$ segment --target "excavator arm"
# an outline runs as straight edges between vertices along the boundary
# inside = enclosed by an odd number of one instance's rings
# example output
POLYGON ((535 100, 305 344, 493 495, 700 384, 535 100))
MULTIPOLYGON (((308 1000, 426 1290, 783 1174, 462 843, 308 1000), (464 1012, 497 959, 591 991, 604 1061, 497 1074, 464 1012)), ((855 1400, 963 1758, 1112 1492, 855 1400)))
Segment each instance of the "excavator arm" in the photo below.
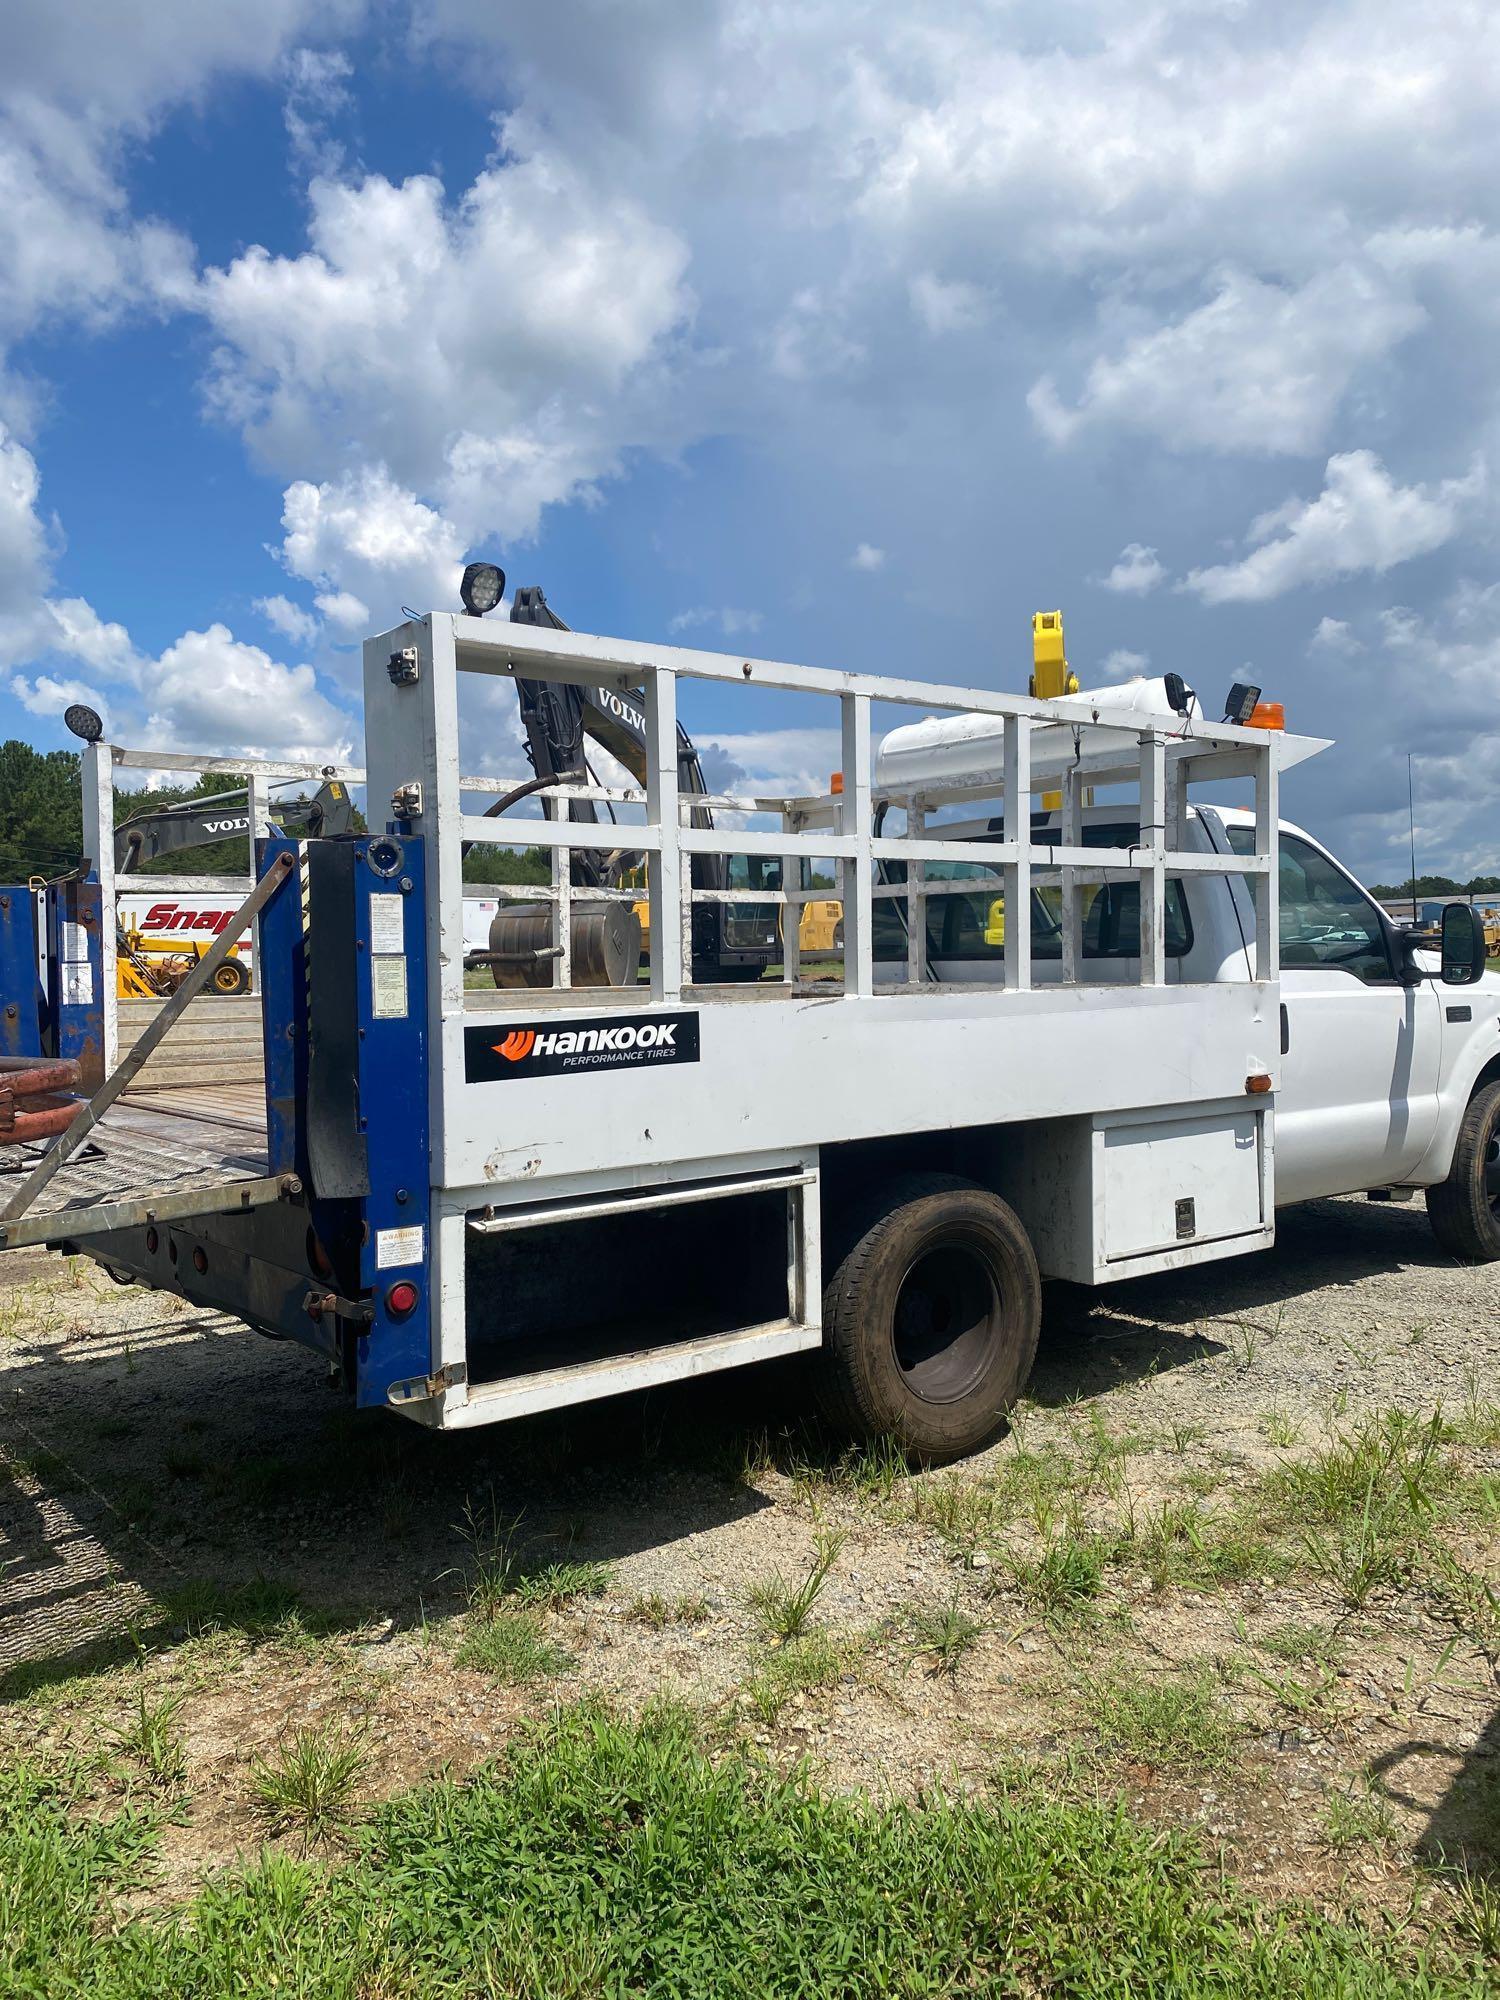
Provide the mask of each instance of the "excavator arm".
MULTIPOLYGON (((643 787, 646 781, 647 747, 645 701, 641 693, 518 678, 516 684, 528 756, 537 784, 587 780, 586 740, 600 744, 643 787)), ((775 906, 695 905, 693 928, 693 970, 696 979, 758 978, 775 954, 775 906)), ((573 880, 578 887, 616 887, 641 858, 628 847, 628 828, 620 828, 620 842, 610 850, 573 850, 573 880)), ((540 586, 517 588, 511 603, 512 622, 569 630, 547 603, 540 586)), ((678 787, 681 794, 706 795, 708 789, 697 750, 681 723, 677 725, 678 787)), ((694 856, 691 875, 695 889, 724 889, 729 877, 726 856, 694 856)), ((599 817, 591 799, 568 801, 570 819, 596 823, 599 817)), ((711 829, 714 820, 706 805, 691 810, 692 825, 711 829)), ((492 816, 516 800, 513 792, 488 809, 492 816)))
MULTIPOLYGON (((115 866, 117 874, 137 873, 146 863, 176 852, 212 844, 227 838, 250 834, 249 793, 244 788, 135 815, 115 828, 115 866)), ((331 778, 321 785, 313 798, 269 802, 268 813, 284 831, 309 837, 347 833, 353 824, 353 810, 347 786, 331 778)))

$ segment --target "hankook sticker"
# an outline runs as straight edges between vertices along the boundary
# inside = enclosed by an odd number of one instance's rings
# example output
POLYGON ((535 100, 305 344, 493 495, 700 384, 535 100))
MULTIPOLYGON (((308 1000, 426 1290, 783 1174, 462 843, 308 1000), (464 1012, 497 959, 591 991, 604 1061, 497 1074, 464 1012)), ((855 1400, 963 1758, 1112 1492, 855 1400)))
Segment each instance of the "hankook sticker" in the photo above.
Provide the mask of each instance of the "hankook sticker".
POLYGON ((678 1013, 616 1017, 546 1018, 501 1026, 471 1026, 465 1029, 465 1075, 473 1083, 699 1062, 699 1018, 696 1012, 678 1013))

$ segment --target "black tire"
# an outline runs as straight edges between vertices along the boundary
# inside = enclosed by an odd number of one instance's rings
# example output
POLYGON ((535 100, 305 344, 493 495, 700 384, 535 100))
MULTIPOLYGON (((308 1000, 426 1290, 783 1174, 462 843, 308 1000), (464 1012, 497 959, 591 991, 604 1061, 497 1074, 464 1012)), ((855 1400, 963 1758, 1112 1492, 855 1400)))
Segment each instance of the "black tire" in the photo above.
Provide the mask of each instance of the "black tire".
POLYGON ((248 992, 250 984, 248 970, 238 958, 229 958, 218 968, 211 982, 212 990, 219 995, 236 995, 248 992))
POLYGON ((727 983, 751 983, 761 981, 767 968, 764 963, 721 965, 709 971, 709 979, 727 983))
POLYGON ((1460 1125, 1450 1172, 1445 1181, 1427 1190, 1426 1199, 1431 1226, 1440 1245, 1458 1259, 1479 1263, 1500 1260, 1500 1081, 1481 1088, 1469 1102, 1460 1125))
POLYGON ((976 1452, 999 1435, 1034 1366, 1041 1314, 1040 1279, 1032 1246, 1015 1213, 997 1195, 956 1176, 935 1173, 908 1176, 885 1189, 880 1212, 854 1227, 854 1239, 825 1286, 821 1389, 824 1412, 839 1430, 860 1438, 893 1437, 914 1461, 935 1465, 976 1452))

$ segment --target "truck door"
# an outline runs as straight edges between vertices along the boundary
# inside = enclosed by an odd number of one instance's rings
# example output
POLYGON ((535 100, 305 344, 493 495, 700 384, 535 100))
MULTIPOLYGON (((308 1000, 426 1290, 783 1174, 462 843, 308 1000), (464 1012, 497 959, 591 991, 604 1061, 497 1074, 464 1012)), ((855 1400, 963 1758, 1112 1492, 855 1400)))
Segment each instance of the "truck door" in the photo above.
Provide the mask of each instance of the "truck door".
MULTIPOLYGON (((1275 1184, 1278 1205, 1398 1182, 1417 1165, 1433 1136, 1437 1122, 1441 1024, 1440 1001, 1430 980, 1409 988, 1399 982, 1387 928, 1371 898, 1331 858, 1302 835, 1280 832, 1280 951, 1284 1054, 1275 1117, 1275 1184)), ((1240 852, 1253 851, 1253 830, 1237 826, 1227 829, 1230 845, 1240 852)))

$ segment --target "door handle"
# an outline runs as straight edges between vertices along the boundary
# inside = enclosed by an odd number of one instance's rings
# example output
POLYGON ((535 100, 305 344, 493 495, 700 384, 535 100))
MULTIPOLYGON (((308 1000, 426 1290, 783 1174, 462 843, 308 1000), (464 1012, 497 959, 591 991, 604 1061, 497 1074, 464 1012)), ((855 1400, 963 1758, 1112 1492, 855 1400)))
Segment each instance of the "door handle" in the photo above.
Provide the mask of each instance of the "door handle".
POLYGON ((1280 1006, 1280 1051, 1282 1055, 1288 1054, 1290 1037, 1289 1032, 1289 1018, 1286 1003, 1282 1002, 1280 1006))

